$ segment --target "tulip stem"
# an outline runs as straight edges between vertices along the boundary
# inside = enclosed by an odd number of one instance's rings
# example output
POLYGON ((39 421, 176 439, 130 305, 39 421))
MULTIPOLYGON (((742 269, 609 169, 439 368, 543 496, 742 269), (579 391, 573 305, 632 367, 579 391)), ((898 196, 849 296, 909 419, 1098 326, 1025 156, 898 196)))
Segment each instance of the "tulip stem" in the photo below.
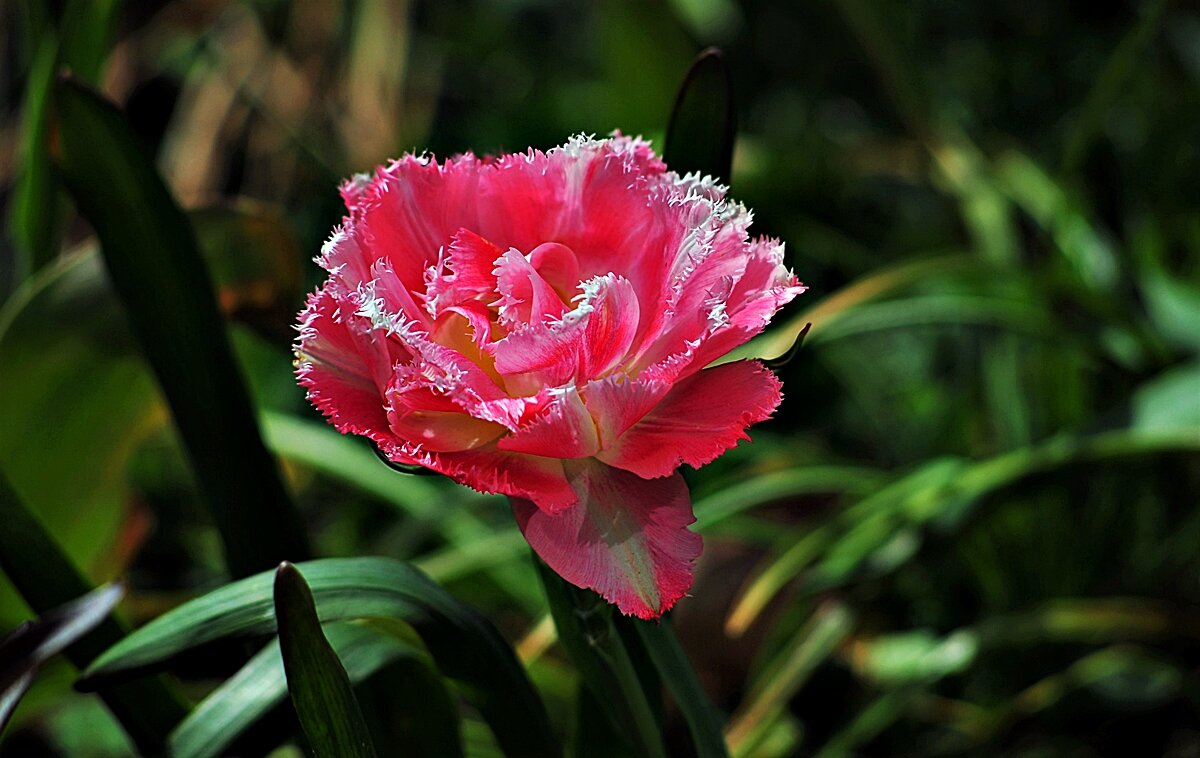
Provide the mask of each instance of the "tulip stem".
POLYGON ((660 724, 629 653, 614 624, 612 606, 595 593, 569 584, 541 561, 535 558, 559 637, 579 672, 582 683, 606 717, 613 735, 626 738, 635 755, 657 758, 666 756, 660 724))

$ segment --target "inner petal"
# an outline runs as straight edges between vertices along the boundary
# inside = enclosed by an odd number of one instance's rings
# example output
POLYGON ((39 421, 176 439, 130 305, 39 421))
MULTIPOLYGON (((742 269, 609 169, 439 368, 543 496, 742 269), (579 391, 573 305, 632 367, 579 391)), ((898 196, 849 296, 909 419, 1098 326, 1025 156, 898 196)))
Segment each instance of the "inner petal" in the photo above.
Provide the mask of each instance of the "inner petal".
POLYGON ((559 318, 565 310, 564 300, 539 272, 530 258, 511 248, 495 260, 496 288, 501 297, 495 303, 501 323, 510 324, 535 324, 559 318))
POLYGON ((574 293, 579 282, 579 264, 576 254, 569 246, 556 242, 548 242, 539 245, 529 253, 529 261, 541 276, 556 292, 564 302, 569 302, 574 293))

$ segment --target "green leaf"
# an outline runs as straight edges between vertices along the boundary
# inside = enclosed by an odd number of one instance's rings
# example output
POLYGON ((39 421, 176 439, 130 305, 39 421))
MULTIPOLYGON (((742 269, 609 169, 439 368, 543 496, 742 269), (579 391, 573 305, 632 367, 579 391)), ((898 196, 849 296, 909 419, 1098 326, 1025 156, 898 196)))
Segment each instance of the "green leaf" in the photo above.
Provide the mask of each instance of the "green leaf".
MULTIPOLYGON (((0 471, 0 567, 35 611, 44 613, 90 592, 92 588, 37 520, 18 499, 8 482, 0 471)), ((142 752, 149 754, 160 753, 171 728, 184 716, 186 709, 180 697, 159 677, 141 679, 117 687, 103 688, 99 694, 142 752)), ((92 661, 101 650, 121 640, 125 633, 124 625, 110 617, 100 622, 91 633, 67 648, 66 655, 73 664, 82 668, 92 661)))
POLYGON ((1142 384, 1135 393, 1133 399, 1133 425, 1138 429, 1148 431, 1169 431, 1200 430, 1200 362, 1194 362, 1170 370, 1142 384))
POLYGON ((720 49, 710 48, 700 53, 693 62, 679 90, 669 122, 663 153, 664 160, 670 169, 680 174, 695 172, 712 177, 727 184, 731 181, 733 156, 736 133, 736 118, 730 74, 720 49))
POLYGON ((304 531, 273 461, 263 445, 251 405, 231 351, 210 280, 197 247, 193 230, 116 107, 92 90, 72 78, 61 78, 57 87, 59 167, 77 206, 96 231, 113 284, 129 315, 131 326, 159 379, 224 542, 227 562, 235 575, 245 575, 283 560, 305 558, 309 551, 304 531))
MULTIPOLYGON (((170 739, 170 754, 176 758, 216 758, 227 753, 227 748, 252 725, 284 701, 287 696, 287 684, 278 640, 273 640, 234 675, 206 697, 173 732, 170 739)), ((395 719, 408 721, 409 743, 414 746, 414 755, 461 755, 456 706, 435 674, 426 677, 412 677, 409 693, 395 693, 397 697, 403 696, 410 707, 394 714, 395 719)), ((358 684, 380 671, 399 662, 411 663, 413 667, 427 668, 423 653, 408 643, 369 624, 343 621, 326 624, 323 629, 327 639, 344 666, 351 682, 358 684)))
POLYGON ((276 571, 274 587, 274 606, 282 658, 289 693, 310 748, 315 756, 375 758, 376 754, 366 723, 345 669, 323 633, 312 595, 300 572, 292 564, 284 562, 276 571))
POLYGON ((47 147, 47 130, 58 49, 57 40, 52 30, 46 30, 41 36, 26 82, 26 97, 22 115, 22 143, 20 172, 15 183, 10 214, 10 221, 18 253, 19 275, 22 279, 42 268, 56 257, 61 241, 61 227, 64 214, 47 147))
MULTIPOLYGON (((150 376, 134 353, 124 315, 108 292, 103 267, 96 255, 83 253, 56 262, 25 282, 0 312, 0 443, 0 463, 20 499, 51 534, 62 553, 94 579, 108 579, 124 569, 116 560, 116 544, 128 513, 129 487, 123 475, 135 450, 164 423, 166 415, 150 376), (56 434, 45 434, 46 424, 54 424, 56 434)), ((38 610, 44 610, 85 592, 86 586, 78 593, 65 592, 38 610)), ((5 621, 13 618, 12 599, 3 604, 5 621)))
POLYGON ((668 619, 664 619, 658 623, 636 620, 631 621, 646 651, 670 692, 688 725, 698 758, 722 758, 728 754, 721 726, 722 718, 702 687, 691 665, 676 638, 668 619))
MULTIPOLYGON (((492 728, 502 747, 511 754, 552 756, 561 754, 543 705, 508 644, 488 620, 462 605, 412 566, 391 559, 366 557, 317 560, 299 564, 313 593, 319 618, 324 622, 360 618, 393 618, 406 620, 418 631, 442 673, 465 684, 469 700, 477 707, 492 728)), ((223 587, 162 615, 104 653, 81 681, 79 687, 97 686, 104 679, 161 664, 184 651, 220 638, 269 634, 276 629, 272 601, 273 572, 265 572, 223 587)))
POLYGON ((108 585, 97 589, 80 598, 41 615, 37 620, 25 623, 0 641, 0 731, 2 731, 21 697, 28 688, 36 671, 45 661, 61 652, 95 627, 106 618, 124 593, 121 585, 108 585))
POLYGON ((980 646, 979 635, 971 630, 958 630, 941 638, 926 629, 883 635, 860 643, 856 657, 864 674, 886 687, 895 687, 912 683, 916 684, 932 682, 949 675, 961 672, 973 663, 980 646))
POLYGON ((613 623, 613 607, 596 593, 569 585, 539 559, 535 558, 560 640, 579 672, 583 684, 608 718, 612 733, 625 736, 633 753, 640 756, 666 756, 661 733, 653 709, 625 646, 613 623))
POLYGON ((1189 426, 1181 429, 1116 431, 1082 438, 1064 436, 976 463, 952 457, 935 460, 879 490, 839 514, 833 521, 815 528, 759 570, 733 608, 726 626, 732 634, 741 634, 784 587, 803 574, 806 592, 817 592, 863 577, 885 575, 910 559, 920 546, 922 529, 948 531, 960 523, 991 494, 1031 476, 1071 466, 1174 453, 1200 451, 1200 428, 1189 426))
POLYGON ((65 205, 59 184, 52 170, 47 129, 53 105, 54 75, 58 63, 66 64, 76 75, 90 82, 96 81, 111 41, 118 0, 70 0, 62 12, 61 35, 56 34, 45 18, 30 23, 31 31, 37 30, 37 45, 26 82, 26 98, 22 114, 22 130, 21 168, 15 186, 10 218, 19 258, 19 279, 36 272, 55 259, 60 249, 65 205))
POLYGON ((93 83, 97 82, 105 59, 112 42, 120 0, 68 0, 62 14, 61 23, 62 46, 61 61, 74 75, 87 82, 93 83))

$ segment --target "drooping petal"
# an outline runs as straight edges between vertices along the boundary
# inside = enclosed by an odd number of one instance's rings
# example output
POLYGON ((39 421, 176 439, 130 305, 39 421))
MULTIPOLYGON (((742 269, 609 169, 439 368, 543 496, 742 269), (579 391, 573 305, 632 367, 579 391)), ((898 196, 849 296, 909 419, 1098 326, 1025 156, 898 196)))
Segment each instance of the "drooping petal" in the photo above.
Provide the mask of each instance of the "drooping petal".
POLYGON ((523 499, 513 498, 512 505, 520 529, 531 546, 550 567, 573 584, 594 590, 628 614, 647 619, 659 617, 691 588, 695 561, 703 548, 701 538, 687 528, 695 521, 686 485, 679 473, 650 481, 591 459, 564 462, 568 478, 579 499, 578 504, 552 515, 523 499))
POLYGON ((685 463, 695 467, 702 466, 747 437, 746 428, 769 417, 782 399, 780 382, 772 373, 756 361, 739 361, 703 370, 676 384, 661 402, 615 441, 601 450, 597 457, 609 464, 647 478, 666 476, 685 463))

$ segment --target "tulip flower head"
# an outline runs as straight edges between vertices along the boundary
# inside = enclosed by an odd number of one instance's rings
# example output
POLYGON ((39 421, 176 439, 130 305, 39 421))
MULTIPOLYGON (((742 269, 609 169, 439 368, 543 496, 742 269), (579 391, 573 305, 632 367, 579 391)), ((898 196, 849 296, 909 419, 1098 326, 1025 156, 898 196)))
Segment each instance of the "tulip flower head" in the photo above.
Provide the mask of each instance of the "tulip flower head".
POLYGON ((509 495, 520 530, 538 555, 567 581, 599 592, 626 614, 656 618, 688 592, 701 546, 680 465, 702 466, 748 437, 745 429, 769 416, 782 399, 779 380, 756 360, 710 364, 761 331, 776 311, 804 289, 782 263, 784 247, 778 240, 748 237, 751 214, 708 177, 673 174, 643 140, 616 135, 607 139, 575 138, 558 148, 492 157, 459 156, 440 162, 411 154, 342 186, 348 214, 317 260, 330 274, 300 315, 297 372, 309 398, 339 431, 368 436, 391 461, 428 467, 479 491, 509 495))

